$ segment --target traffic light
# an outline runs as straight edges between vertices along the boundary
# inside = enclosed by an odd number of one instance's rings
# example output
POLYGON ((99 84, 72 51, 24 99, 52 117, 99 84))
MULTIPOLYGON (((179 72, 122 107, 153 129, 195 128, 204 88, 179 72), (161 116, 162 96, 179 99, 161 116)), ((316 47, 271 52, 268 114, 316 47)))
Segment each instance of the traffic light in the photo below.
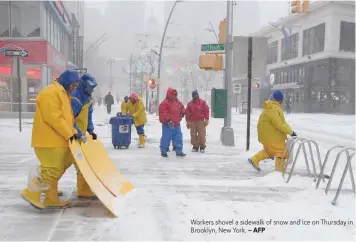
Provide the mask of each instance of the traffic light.
POLYGON ((309 12, 309 8, 310 2, 309 0, 304 0, 302 4, 302 12, 305 13, 309 12))
POLYGON ((254 88, 259 89, 260 88, 260 84, 261 83, 257 82, 255 83, 254 84, 254 88))
POLYGON ((219 42, 217 43, 225 44, 226 39, 227 27, 227 20, 222 20, 221 22, 220 20, 219 29, 219 42))
POLYGON ((222 55, 201 55, 199 58, 199 68, 201 69, 208 70, 212 70, 216 71, 223 70, 223 59, 222 55))
POLYGON ((301 1, 299 0, 293 0, 295 1, 291 1, 291 6, 290 4, 291 12, 292 13, 300 13, 301 11, 301 1))

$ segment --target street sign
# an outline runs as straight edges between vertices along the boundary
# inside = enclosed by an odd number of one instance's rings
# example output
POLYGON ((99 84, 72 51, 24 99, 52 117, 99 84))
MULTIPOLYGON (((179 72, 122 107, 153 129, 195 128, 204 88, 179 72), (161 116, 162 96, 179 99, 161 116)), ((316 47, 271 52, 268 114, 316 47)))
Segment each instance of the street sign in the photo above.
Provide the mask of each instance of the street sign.
POLYGON ((235 84, 233 87, 233 93, 236 94, 241 94, 241 84, 235 84))
MULTIPOLYGON (((247 63, 248 55, 248 36, 235 36, 233 40, 233 78, 246 78, 248 73, 248 61, 247 63)), ((266 71, 268 52, 268 43, 266 37, 255 37, 255 35, 252 39, 252 64, 251 68, 252 74, 252 78, 259 78, 266 75, 266 71)))
POLYGON ((83 68, 81 69, 75 69, 82 75, 84 74, 87 73, 87 68, 83 68))
POLYGON ((5 50, 5 56, 14 57, 28 57, 28 51, 26 50, 5 50))
POLYGON ((205 52, 212 51, 224 51, 225 49, 225 48, 224 44, 202 44, 201 47, 201 51, 205 52))

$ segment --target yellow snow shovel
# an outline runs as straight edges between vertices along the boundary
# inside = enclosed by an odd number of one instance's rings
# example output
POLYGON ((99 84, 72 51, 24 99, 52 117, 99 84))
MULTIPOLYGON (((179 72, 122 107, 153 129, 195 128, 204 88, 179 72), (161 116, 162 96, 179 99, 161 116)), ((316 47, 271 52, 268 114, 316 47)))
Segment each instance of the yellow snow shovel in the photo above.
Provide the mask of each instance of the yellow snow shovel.
POLYGON ((112 214, 118 217, 118 211, 119 211, 116 207, 117 202, 117 198, 104 186, 98 178, 93 171, 84 155, 78 142, 75 141, 71 142, 69 140, 69 147, 73 156, 78 167, 91 189, 108 210, 112 212, 112 214))
POLYGON ((86 143, 81 143, 81 148, 89 164, 96 175, 104 186, 116 197, 118 197, 126 194, 135 188, 133 184, 124 177, 119 171, 109 156, 103 144, 98 140, 93 140, 91 136, 88 134, 86 143))

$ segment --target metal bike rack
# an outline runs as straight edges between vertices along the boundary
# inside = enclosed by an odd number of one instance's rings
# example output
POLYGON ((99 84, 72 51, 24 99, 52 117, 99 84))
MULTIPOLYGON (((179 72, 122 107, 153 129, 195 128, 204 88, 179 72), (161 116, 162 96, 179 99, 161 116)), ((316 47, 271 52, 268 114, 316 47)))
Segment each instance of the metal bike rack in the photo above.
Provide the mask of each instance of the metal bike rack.
POLYGON ((331 204, 335 206, 336 204, 341 191, 343 184, 347 171, 348 170, 350 171, 350 175, 352 183, 352 186, 354 194, 356 194, 355 185, 355 183, 352 171, 351 161, 355 154, 355 152, 348 156, 348 160, 346 165, 344 169, 344 171, 339 184, 336 194, 331 204))
MULTIPOLYGON (((320 170, 322 168, 322 164, 321 159, 319 147, 317 143, 315 141, 302 138, 296 138, 288 139, 288 140, 282 155, 282 159, 284 158, 287 151, 288 149, 290 154, 289 155, 287 161, 284 168, 283 174, 283 178, 284 178, 286 170, 289 164, 293 163, 292 164, 291 170, 289 171, 289 175, 286 181, 287 184, 290 180, 292 176, 301 149, 303 149, 303 152, 307 169, 309 177, 311 177, 310 167, 308 162, 308 158, 307 151, 305 145, 306 144, 308 144, 308 146, 311 157, 310 157, 312 164, 314 176, 314 181, 318 180, 317 179, 317 175, 315 162, 313 152, 312 145, 310 144, 314 144, 317 154, 318 161, 320 170), (298 147, 295 158, 293 160, 293 151, 295 144, 298 144, 298 147)), ((323 178, 322 176, 323 180, 324 182, 324 176, 323 178)))
POLYGON ((341 177, 337 192, 332 202, 333 205, 336 205, 337 200, 340 194, 343 183, 346 176, 347 170, 349 170, 352 186, 353 192, 356 193, 355 182, 351 164, 352 159, 356 152, 352 152, 351 156, 349 151, 355 151, 355 149, 353 148, 347 148, 343 146, 334 146, 328 150, 324 160, 323 166, 318 179, 316 186, 316 188, 319 188, 321 177, 324 177, 324 172, 328 159, 329 156, 332 150, 339 148, 341 148, 341 149, 337 154, 332 170, 329 180, 325 189, 325 193, 328 194, 331 184, 333 178, 340 158, 343 153, 345 153, 347 158, 347 160, 342 177, 341 177))
POLYGON ((289 164, 292 164, 287 180, 284 182, 288 183, 290 180, 296 165, 297 160, 302 148, 304 153, 305 162, 309 177, 314 177, 314 181, 316 181, 316 188, 318 188, 322 179, 325 183, 325 177, 324 172, 331 152, 336 149, 341 149, 337 154, 334 163, 327 185, 325 189, 325 193, 328 194, 333 178, 341 156, 344 152, 346 155, 347 161, 341 178, 339 184, 337 191, 333 200, 331 203, 332 205, 336 205, 338 199, 348 170, 349 170, 353 193, 356 194, 356 186, 353 172, 351 164, 352 159, 355 157, 356 152, 356 148, 347 148, 343 146, 338 145, 328 149, 323 162, 321 160, 319 145, 315 141, 297 137, 292 138, 288 139, 282 155, 282 159, 286 157, 287 152, 289 153, 284 169, 283 174, 283 178, 285 177, 286 171, 289 164), (317 175, 315 162, 315 158, 313 152, 312 145, 310 144, 314 144, 316 150, 320 171, 319 175, 317 175), (310 159, 312 163, 313 173, 311 175, 306 146, 307 143, 308 145, 310 155, 310 159), (298 148, 295 157, 294 156, 293 151, 296 144, 298 145, 298 148), (352 152, 350 155, 350 151, 352 152))

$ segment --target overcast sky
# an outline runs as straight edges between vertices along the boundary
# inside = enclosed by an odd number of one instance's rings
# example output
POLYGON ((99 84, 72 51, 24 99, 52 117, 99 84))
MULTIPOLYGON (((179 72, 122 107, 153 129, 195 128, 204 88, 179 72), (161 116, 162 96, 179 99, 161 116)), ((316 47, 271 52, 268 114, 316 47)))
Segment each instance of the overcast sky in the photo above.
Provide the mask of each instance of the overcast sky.
MULTIPOLYGON (((251 12, 251 16, 256 15, 260 18, 260 27, 264 26, 268 24, 268 22, 272 22, 277 20, 282 17, 287 15, 289 8, 289 4, 288 6, 289 1, 283 0, 279 0, 277 1, 258 1, 258 10, 255 12, 251 12)), ((155 15, 156 15, 158 20, 162 20, 163 22, 163 17, 161 13, 164 13, 163 8, 163 4, 159 4, 163 1, 146 1, 146 19, 150 16, 153 9, 155 15)), ((93 1, 87 1, 87 7, 94 8, 98 8, 104 13, 107 4, 103 1, 99 2, 93 1)), ((220 2, 225 3, 225 0, 220 0, 220 2)), ((192 0, 184 0, 187 1, 194 1, 192 0)), ((237 0, 238 4, 239 0, 237 0)), ((238 8, 238 6, 235 7, 238 8)))

